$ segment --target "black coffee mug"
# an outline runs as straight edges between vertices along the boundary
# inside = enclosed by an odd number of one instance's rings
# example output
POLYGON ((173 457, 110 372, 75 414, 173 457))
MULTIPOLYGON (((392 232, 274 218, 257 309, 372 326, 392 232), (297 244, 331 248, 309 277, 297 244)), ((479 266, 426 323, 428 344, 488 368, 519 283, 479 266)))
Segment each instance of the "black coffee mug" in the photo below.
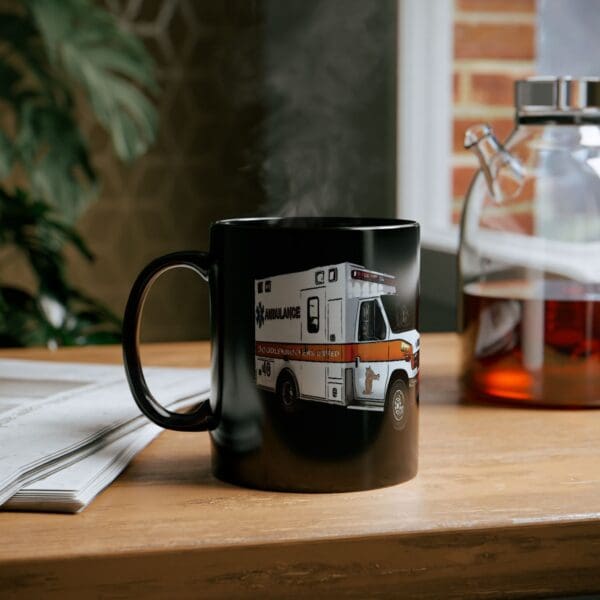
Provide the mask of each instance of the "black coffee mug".
POLYGON ((361 490, 395 484, 413 478, 417 472, 419 339, 418 326, 419 262, 419 227, 415 222, 389 219, 330 218, 269 218, 223 220, 211 226, 210 252, 178 252, 154 260, 140 274, 132 288, 125 313, 123 343, 125 367, 132 394, 143 413, 163 428, 190 431, 211 430, 213 473, 222 480, 260 489, 320 492, 361 490), (210 291, 212 358, 212 396, 189 414, 169 412, 153 397, 144 380, 138 346, 141 310, 150 285, 161 273, 176 267, 189 267, 209 282, 210 291))

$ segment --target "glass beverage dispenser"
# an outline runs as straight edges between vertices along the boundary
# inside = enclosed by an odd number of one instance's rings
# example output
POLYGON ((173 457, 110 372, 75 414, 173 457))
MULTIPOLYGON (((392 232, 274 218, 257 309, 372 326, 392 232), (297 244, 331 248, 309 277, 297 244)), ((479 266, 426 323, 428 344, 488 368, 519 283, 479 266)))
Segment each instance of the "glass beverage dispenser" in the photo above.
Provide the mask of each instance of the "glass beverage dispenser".
POLYGON ((480 169, 472 181, 463 210, 459 259, 462 302, 461 311, 465 384, 469 395, 479 399, 559 406, 600 406, 600 78, 532 78, 516 82, 516 127, 503 147, 489 126, 481 125, 468 129, 464 144, 478 156, 480 169))

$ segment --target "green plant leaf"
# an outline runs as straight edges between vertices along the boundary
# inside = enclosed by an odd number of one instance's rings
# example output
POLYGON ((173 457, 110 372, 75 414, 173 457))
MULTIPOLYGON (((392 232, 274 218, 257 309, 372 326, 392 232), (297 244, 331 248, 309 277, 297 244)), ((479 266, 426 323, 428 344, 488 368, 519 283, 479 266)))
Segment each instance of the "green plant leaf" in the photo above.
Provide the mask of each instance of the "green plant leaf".
POLYGON ((20 188, 13 196, 0 189, 0 242, 12 244, 25 255, 37 279, 40 292, 64 302, 73 295, 66 278, 64 258, 62 252, 65 244, 70 243, 86 257, 91 259, 91 254, 74 228, 54 217, 52 209, 48 204, 38 200, 33 200, 20 188))
POLYGON ((73 222, 83 208, 97 194, 97 188, 95 174, 89 162, 87 148, 70 112, 61 109, 54 105, 43 105, 33 100, 23 104, 20 113, 21 127, 15 143, 20 157, 29 175, 33 193, 49 201, 59 209, 68 221, 73 222))
POLYGON ((0 94, 5 96, 11 103, 17 105, 20 100, 20 93, 27 89, 42 89, 57 96, 64 94, 66 90, 61 82, 57 80, 52 72, 43 46, 40 42, 40 36, 32 15, 27 11, 22 3, 12 3, 13 11, 4 11, 0 13, 0 40, 5 45, 6 51, 0 58, 4 70, 11 71, 12 85, 16 83, 21 89, 19 93, 13 88, 9 94, 4 91, 11 88, 4 88, 0 94))
POLYGON ((6 177, 10 174, 14 157, 14 153, 13 144, 5 133, 0 130, 0 180, 6 177))
POLYGON ((60 243, 65 242, 71 243, 84 257, 91 261, 95 258, 93 254, 83 239, 73 227, 65 223, 52 219, 47 219, 47 226, 53 230, 55 234, 58 234, 61 238, 60 243))
MULTIPOLYGON (((16 93, 14 89, 15 84, 21 81, 21 75, 18 70, 4 61, 0 60, 0 97, 13 105, 16 93)), ((0 17, 0 23, 1 21, 1 15, 0 17)))
POLYGON ((80 83, 98 119, 109 131, 114 147, 121 159, 128 161, 136 158, 146 151, 155 138, 157 125, 156 109, 140 92, 139 87, 155 92, 156 86, 152 63, 142 44, 131 34, 121 29, 114 18, 95 4, 84 0, 26 0, 44 40, 51 60, 57 69, 64 71, 65 76, 80 83))
POLYGON ((5 346, 26 346, 43 344, 47 339, 48 325, 40 309, 35 297, 24 290, 10 286, 0 286, 0 345, 5 346))
POLYGON ((25 170, 28 189, 0 187, 0 246, 15 246, 25 257, 38 284, 34 294, 14 287, 0 285, 0 345, 70 344, 118 342, 121 332, 121 321, 111 310, 71 285, 66 274, 64 247, 70 245, 86 258, 92 260, 92 254, 72 224, 88 202, 95 196, 98 186, 85 138, 80 131, 76 119, 75 98, 79 91, 83 92, 98 120, 107 130, 120 159, 130 160, 142 154, 155 139, 157 125, 156 110, 146 94, 157 92, 153 64, 140 39, 120 27, 116 19, 93 0, 22 0, 3 4, 0 8, 0 99, 13 113, 15 130, 0 130, 0 178, 10 177, 16 166, 25 170))
POLYGON ((45 202, 33 199, 20 187, 12 196, 0 187, 0 243, 13 245, 25 255, 38 281, 38 289, 35 297, 15 288, 10 288, 3 297, 0 292, 0 343, 5 335, 12 340, 11 345, 18 341, 30 343, 33 339, 35 329, 45 344, 51 341, 61 344, 73 344, 92 339, 99 343, 102 339, 118 340, 121 329, 121 321, 115 314, 102 304, 71 286, 67 281, 63 251, 65 244, 73 244, 86 258, 91 258, 91 253, 75 229, 55 216, 55 210, 45 202), (44 307, 57 302, 65 315, 60 324, 52 323, 48 312, 44 307))

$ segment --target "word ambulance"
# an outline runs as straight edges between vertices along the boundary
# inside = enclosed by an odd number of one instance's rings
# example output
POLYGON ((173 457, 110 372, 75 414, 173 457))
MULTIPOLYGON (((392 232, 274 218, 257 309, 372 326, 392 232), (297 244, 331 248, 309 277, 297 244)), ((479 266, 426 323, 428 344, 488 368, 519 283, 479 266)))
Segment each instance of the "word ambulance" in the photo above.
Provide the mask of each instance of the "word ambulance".
POLYGON ((331 403, 357 409, 382 411, 387 405, 397 423, 402 423, 406 417, 409 388, 416 384, 418 374, 420 341, 411 312, 396 294, 395 278, 351 263, 343 263, 314 268, 304 271, 255 280, 255 353, 257 386, 275 392, 285 410, 294 411, 300 399, 331 403))

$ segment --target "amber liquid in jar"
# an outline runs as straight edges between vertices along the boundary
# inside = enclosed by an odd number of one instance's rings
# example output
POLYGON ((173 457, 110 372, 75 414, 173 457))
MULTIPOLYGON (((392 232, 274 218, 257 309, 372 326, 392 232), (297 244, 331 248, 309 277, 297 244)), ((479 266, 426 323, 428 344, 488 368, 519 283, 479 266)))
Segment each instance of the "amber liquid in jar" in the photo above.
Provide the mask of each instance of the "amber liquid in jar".
POLYGON ((565 281, 553 281, 534 284, 528 281, 504 281, 498 282, 467 284, 463 291, 463 318, 464 370, 468 394, 471 398, 555 406, 600 406, 600 296, 598 290, 565 281))

